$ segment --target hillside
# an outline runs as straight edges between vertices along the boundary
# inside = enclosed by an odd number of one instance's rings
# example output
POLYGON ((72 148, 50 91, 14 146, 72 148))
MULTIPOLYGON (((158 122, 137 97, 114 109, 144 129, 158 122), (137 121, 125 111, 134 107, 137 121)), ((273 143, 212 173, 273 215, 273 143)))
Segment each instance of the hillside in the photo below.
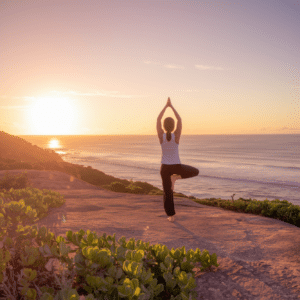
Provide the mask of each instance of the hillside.
POLYGON ((96 186, 120 192, 131 192, 144 194, 148 194, 149 192, 162 194, 162 191, 148 183, 144 182, 138 182, 139 186, 138 190, 136 190, 137 186, 132 186, 132 182, 124 179, 120 179, 106 174, 99 170, 94 169, 90 166, 86 166, 65 162, 60 156, 52 150, 43 149, 35 145, 33 145, 20 137, 11 135, 0 130, 0 170, 40 170, 59 171, 73 176, 96 186), (129 186, 129 190, 125 188, 129 186))
POLYGON ((16 161, 33 163, 50 161, 63 162, 63 159, 56 153, 52 150, 46 150, 32 144, 17 136, 11 135, 0 130, 0 161, 14 160, 16 161))

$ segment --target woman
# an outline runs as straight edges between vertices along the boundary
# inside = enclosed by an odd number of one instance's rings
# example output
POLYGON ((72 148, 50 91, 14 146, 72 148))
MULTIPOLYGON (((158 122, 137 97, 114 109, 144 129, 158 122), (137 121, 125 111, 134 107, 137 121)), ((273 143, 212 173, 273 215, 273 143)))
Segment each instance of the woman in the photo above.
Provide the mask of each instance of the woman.
POLYGON ((157 131, 160 142, 162 149, 162 156, 160 174, 161 174, 164 193, 164 208, 167 215, 169 221, 174 222, 175 218, 175 213, 173 197, 174 184, 177 179, 181 179, 190 178, 199 175, 199 170, 193 167, 187 165, 181 164, 178 150, 179 140, 181 135, 182 123, 181 119, 177 112, 173 107, 171 103, 170 98, 168 98, 167 104, 159 115, 157 119, 157 131), (165 134, 161 126, 161 120, 164 113, 167 107, 171 107, 177 119, 177 127, 174 133, 170 133, 174 130, 174 118, 169 117, 164 120, 164 124, 165 134))

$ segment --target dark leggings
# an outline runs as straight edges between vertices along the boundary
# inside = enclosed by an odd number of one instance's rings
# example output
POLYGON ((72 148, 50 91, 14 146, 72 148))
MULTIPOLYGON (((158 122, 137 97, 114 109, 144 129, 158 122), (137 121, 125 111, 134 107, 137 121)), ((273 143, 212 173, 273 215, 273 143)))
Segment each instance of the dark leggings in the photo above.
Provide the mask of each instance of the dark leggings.
POLYGON ((181 175, 182 179, 189 178, 196 176, 200 173, 198 169, 191 166, 186 165, 182 164, 177 164, 171 165, 163 164, 161 165, 160 174, 161 174, 164 193, 164 208, 167 215, 167 216, 171 216, 175 215, 174 203, 173 198, 172 184, 171 179, 171 175, 176 174, 181 175))

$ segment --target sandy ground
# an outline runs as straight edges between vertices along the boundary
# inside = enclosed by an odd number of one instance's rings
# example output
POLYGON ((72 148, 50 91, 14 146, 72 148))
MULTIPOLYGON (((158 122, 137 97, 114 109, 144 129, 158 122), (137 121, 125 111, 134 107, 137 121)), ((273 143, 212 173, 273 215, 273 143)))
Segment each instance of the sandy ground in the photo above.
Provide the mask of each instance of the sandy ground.
MULTIPOLYGON (((282 221, 255 215, 227 211, 221 208, 207 206, 196 203, 190 199, 174 198, 176 215, 174 223, 169 222, 163 208, 163 196, 139 195, 113 192, 102 189, 58 171, 47 171, 27 170, 28 177, 33 187, 41 189, 50 189, 58 192, 65 196, 66 202, 61 208, 51 209, 48 216, 37 222, 38 226, 46 226, 54 233, 65 237, 68 230, 77 231, 81 229, 94 231, 98 234, 116 235, 117 240, 123 236, 128 240, 133 237, 136 241, 140 239, 151 244, 161 243, 165 245, 170 249, 185 246, 186 250, 193 249, 208 250, 210 254, 217 253, 219 266, 203 272, 197 271, 196 276, 198 299, 300 299, 300 228, 282 221)), ((25 170, 11 170, 10 174, 20 173, 25 170)), ((0 179, 5 175, 5 171, 0 171, 0 179)))

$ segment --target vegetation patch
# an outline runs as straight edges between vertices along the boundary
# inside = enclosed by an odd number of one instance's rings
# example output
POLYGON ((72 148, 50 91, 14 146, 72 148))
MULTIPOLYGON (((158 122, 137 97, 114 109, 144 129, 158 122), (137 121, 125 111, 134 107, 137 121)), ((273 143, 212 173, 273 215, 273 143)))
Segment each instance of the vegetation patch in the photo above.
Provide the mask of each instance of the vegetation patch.
POLYGON ((220 207, 225 209, 243 213, 249 213, 263 216, 281 220, 287 223, 300 227, 300 206, 294 205, 286 200, 281 200, 277 199, 270 201, 267 199, 263 201, 259 201, 255 199, 246 199, 240 198, 237 200, 225 200, 213 198, 207 199, 196 199, 192 201, 194 201, 201 204, 220 207))
POLYGON ((130 299, 134 300, 161 299, 181 300, 186 299, 197 300, 195 277, 196 263, 201 263, 200 271, 213 267, 218 267, 217 256, 214 252, 211 256, 206 249, 201 253, 200 249, 186 251, 184 247, 170 250, 163 244, 150 245, 140 240, 136 241, 132 237, 128 242, 124 236, 116 242, 115 235, 111 236, 97 236, 95 232, 80 230, 74 233, 70 230, 66 232, 67 238, 56 236, 44 226, 40 228, 32 224, 45 216, 50 207, 60 207, 65 201, 64 197, 58 193, 48 190, 39 190, 28 187, 24 189, 10 189, 0 194, 0 299, 40 299, 44 300, 79 299, 79 295, 85 299, 130 299), (52 264, 57 263, 62 267, 57 270, 52 264), (69 254, 76 254, 72 259, 69 254))

